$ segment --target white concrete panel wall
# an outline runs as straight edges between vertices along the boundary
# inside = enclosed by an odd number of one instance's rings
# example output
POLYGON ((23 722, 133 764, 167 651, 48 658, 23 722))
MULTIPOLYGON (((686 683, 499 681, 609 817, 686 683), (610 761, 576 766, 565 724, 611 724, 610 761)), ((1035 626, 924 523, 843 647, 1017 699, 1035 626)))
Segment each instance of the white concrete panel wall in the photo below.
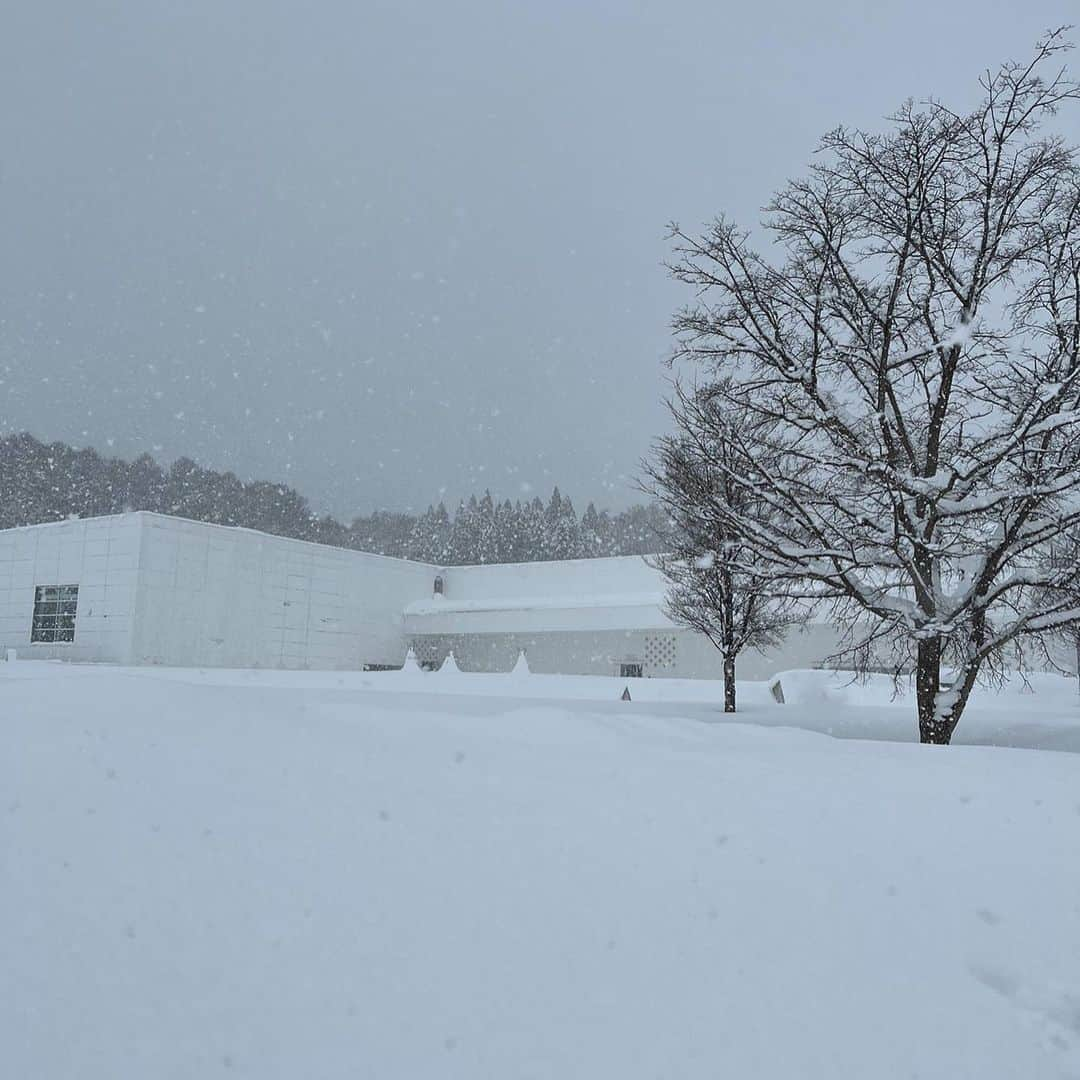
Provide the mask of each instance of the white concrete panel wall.
MULTIPOLYGON (((687 628, 647 629, 472 633, 439 632, 409 635, 419 660, 438 665, 452 649, 461 670, 485 672, 510 671, 520 650, 525 652, 533 672, 593 675, 619 675, 623 664, 641 663, 645 678, 722 678, 722 657, 707 638, 687 628)), ((840 640, 834 627, 817 624, 790 633, 781 647, 764 654, 748 649, 737 660, 738 678, 753 681, 764 680, 783 670, 819 666, 840 640)))
MULTIPOLYGON (((672 622, 664 611, 666 582, 662 574, 639 556, 599 559, 450 568, 444 572, 444 595, 415 602, 406 611, 405 627, 421 658, 438 663, 452 648, 462 669, 478 671, 510 670, 518 651, 524 648, 534 671, 582 674, 618 674, 624 663, 641 663, 646 677, 715 678, 723 674, 719 653, 707 638, 672 622)), ((789 634, 781 647, 764 655, 748 649, 737 662, 740 679, 760 680, 787 668, 819 666, 836 646, 839 637, 832 627, 816 624, 789 634)))
POLYGON ((708 642, 685 630, 645 631, 636 629, 614 630, 583 630, 578 631, 467 633, 440 633, 411 636, 410 641, 420 661, 438 665, 452 649, 462 671, 505 672, 512 668, 520 651, 525 651, 531 671, 544 674, 619 675, 623 664, 639 663, 646 677, 715 677, 720 671, 718 654, 708 642))
POLYGON ((137 586, 140 544, 140 523, 137 514, 67 521, 0 531, 0 649, 16 648, 19 657, 121 663, 132 662, 133 616, 137 586), (36 585, 79 585, 74 642, 47 644, 30 642, 35 589, 36 585))
MULTIPOLYGON (((822 623, 811 623, 803 627, 790 630, 778 647, 762 652, 747 648, 736 658, 737 679, 751 681, 763 681, 784 670, 820 667, 840 643, 840 634, 833 625, 822 623)), ((678 639, 676 671, 652 671, 657 675, 671 675, 693 678, 722 678, 722 660, 719 653, 706 637, 687 628, 680 628, 678 639)), ((651 673, 647 664, 646 674, 651 673)))
POLYGON ((200 666, 338 669, 356 669, 367 663, 400 664, 405 645, 402 612, 412 600, 430 594, 435 567, 267 535, 249 530, 221 527, 145 513, 135 627, 136 663, 200 666))

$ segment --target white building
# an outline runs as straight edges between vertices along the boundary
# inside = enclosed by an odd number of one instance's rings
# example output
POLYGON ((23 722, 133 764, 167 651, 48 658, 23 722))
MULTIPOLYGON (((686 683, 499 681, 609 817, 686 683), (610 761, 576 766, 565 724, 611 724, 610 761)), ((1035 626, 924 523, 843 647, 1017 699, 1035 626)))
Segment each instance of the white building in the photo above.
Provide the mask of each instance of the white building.
MULTIPOLYGON (((659 677, 723 677, 720 653, 705 636, 672 622, 664 610, 666 585, 662 574, 639 556, 623 557, 459 567, 441 570, 440 591, 409 604, 404 611, 405 632, 422 663, 437 664, 451 648, 462 667, 479 671, 509 671, 519 651, 525 651, 532 672, 659 677)), ((825 658, 838 639, 830 628, 819 626, 790 634, 781 655, 767 656, 748 650, 739 660, 740 677, 758 680, 785 668, 814 666, 825 658)))
POLYGON ((364 664, 399 664, 404 651, 401 611, 411 600, 430 591, 435 567, 262 534, 256 531, 203 524, 151 513, 140 512, 0 531, 0 648, 15 648, 21 656, 137 664, 195 666, 311 668, 356 668, 364 664), (65 600, 43 590, 69 589, 65 600))
MULTIPOLYGON (((445 568, 150 513, 135 513, 0 530, 0 649, 16 649, 19 656, 138 665, 343 669, 399 665, 409 644, 424 664, 437 665, 451 648, 463 670, 508 671, 523 648, 533 671, 634 676, 720 677, 720 656, 704 637, 672 623, 663 611, 664 583, 661 574, 637 557, 445 568)), ((811 666, 825 658, 836 640, 830 628, 819 626, 792 634, 778 656, 743 655, 739 675, 760 679, 784 668, 811 666)))

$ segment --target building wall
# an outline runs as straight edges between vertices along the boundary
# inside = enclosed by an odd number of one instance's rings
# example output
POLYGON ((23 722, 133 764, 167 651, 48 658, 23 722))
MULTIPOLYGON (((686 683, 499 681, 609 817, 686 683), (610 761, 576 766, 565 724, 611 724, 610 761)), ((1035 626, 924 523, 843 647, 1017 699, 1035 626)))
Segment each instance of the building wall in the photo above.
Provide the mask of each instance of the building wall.
MULTIPOLYGON (((667 585, 662 573, 639 556, 567 561, 459 567, 443 571, 444 595, 416 601, 407 608, 405 622, 410 642, 421 660, 437 666, 452 648, 460 668, 473 671, 507 671, 513 666, 519 651, 524 649, 533 672, 618 675, 624 664, 641 663, 644 677, 721 678, 723 666, 718 652, 707 638, 672 622, 663 610, 667 585)), ((782 646, 765 655, 749 649, 738 658, 737 669, 741 679, 760 680, 787 669, 820 665, 838 645, 839 636, 831 625, 814 624, 788 634, 782 646)))
POLYGON ((424 634, 411 636, 410 643, 420 662, 437 667, 452 649, 461 670, 481 672, 506 672, 512 668, 520 651, 525 651, 531 671, 539 673, 619 675, 623 663, 641 663, 644 675, 685 675, 687 667, 707 666, 693 663, 686 654, 687 646, 693 647, 695 642, 676 640, 683 636, 678 632, 653 633, 640 630, 584 630, 580 631, 527 631, 521 632, 424 634), (667 657, 669 643, 678 655, 678 664, 656 663, 652 658, 659 655, 656 643, 664 643, 663 656, 667 657))
MULTIPOLYGON (((438 569, 432 566, 148 513, 137 513, 0 531, 0 649, 15 648, 21 656, 121 663, 240 667, 357 669, 366 664, 399 665, 409 638, 421 658, 438 664, 452 648, 462 669, 480 671, 509 671, 522 649, 534 671, 618 675, 624 663, 640 663, 646 677, 719 677, 720 658, 708 640, 670 622, 662 610, 663 583, 658 573, 638 557, 548 563, 438 569), (35 585, 80 585, 75 637, 72 643, 30 644, 35 585), (444 595, 432 595, 436 573, 445 581, 444 595)), ((783 647, 767 656, 748 651, 739 660, 740 677, 761 680, 782 669, 819 665, 837 643, 831 627, 819 625, 791 633, 783 647)))
MULTIPOLYGON (((510 671, 520 651, 524 651, 532 672, 595 675, 619 675, 623 664, 641 663, 644 678, 722 678, 722 663, 719 653, 708 639, 684 627, 610 630, 411 634, 410 643, 420 661, 438 667, 451 649, 461 670, 484 672, 510 671)), ((747 649, 737 660, 737 673, 740 680, 764 680, 783 670, 819 666, 838 643, 838 633, 830 626, 814 625, 790 633, 781 648, 765 654, 747 649)))
POLYGON ((141 526, 136 514, 60 522, 0 531, 0 650, 16 649, 19 657, 119 663, 132 662, 133 619, 139 564, 141 526), (74 642, 46 644, 30 642, 36 585, 79 585, 74 642))
POLYGON ((143 524, 138 596, 135 614, 134 663, 202 666, 337 669, 359 669, 365 664, 400 664, 405 648, 402 612, 411 600, 430 593, 435 567, 263 534, 256 531, 215 526, 148 513, 139 515, 143 524))

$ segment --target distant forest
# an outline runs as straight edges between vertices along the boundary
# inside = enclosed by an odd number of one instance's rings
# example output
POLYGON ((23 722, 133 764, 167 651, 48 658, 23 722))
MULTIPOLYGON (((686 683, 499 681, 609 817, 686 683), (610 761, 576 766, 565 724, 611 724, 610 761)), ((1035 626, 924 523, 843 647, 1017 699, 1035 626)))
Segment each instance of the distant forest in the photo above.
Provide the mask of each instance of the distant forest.
POLYGON ((132 461, 103 457, 94 449, 76 449, 62 442, 45 444, 25 432, 0 438, 0 528, 139 510, 153 511, 211 523, 249 528, 283 536, 352 549, 446 565, 545 560, 655 553, 667 520, 656 505, 639 505, 617 513, 599 512, 591 502, 579 518, 571 502, 556 487, 547 503, 536 497, 530 501, 498 501, 487 491, 460 504, 452 515, 441 502, 419 515, 381 510, 345 523, 313 513, 306 499, 288 485, 263 481, 244 482, 231 473, 204 469, 188 458, 180 458, 165 470, 146 453, 132 461))

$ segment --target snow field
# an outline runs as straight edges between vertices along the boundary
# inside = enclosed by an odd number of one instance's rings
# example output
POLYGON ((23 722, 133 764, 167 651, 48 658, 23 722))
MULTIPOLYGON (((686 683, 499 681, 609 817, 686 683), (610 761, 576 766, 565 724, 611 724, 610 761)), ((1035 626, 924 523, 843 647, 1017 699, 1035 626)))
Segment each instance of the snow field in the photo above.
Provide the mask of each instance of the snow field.
MULTIPOLYGON (((0 759, 0 837, 5 886, 0 892, 0 1040, 10 1075, 42 1077, 590 1077, 1075 1077, 1080 1075, 1080 756, 984 747, 922 748, 739 723, 702 723, 704 705, 537 700, 356 685, 376 678, 305 673, 166 673, 36 666, 0 677, 0 712, 8 752, 0 759)), ((763 721, 816 708, 759 704, 745 715, 763 721)))

